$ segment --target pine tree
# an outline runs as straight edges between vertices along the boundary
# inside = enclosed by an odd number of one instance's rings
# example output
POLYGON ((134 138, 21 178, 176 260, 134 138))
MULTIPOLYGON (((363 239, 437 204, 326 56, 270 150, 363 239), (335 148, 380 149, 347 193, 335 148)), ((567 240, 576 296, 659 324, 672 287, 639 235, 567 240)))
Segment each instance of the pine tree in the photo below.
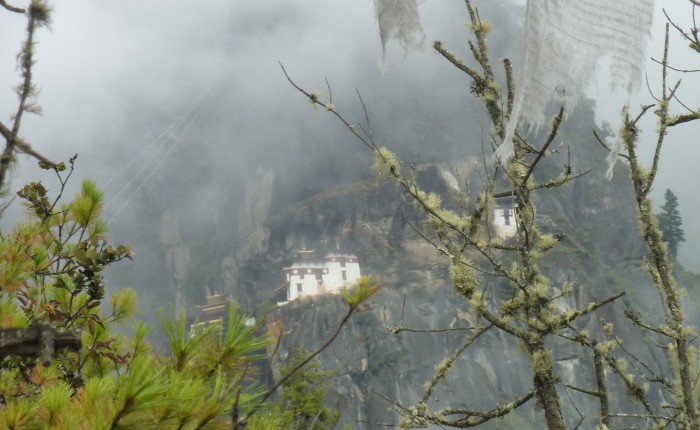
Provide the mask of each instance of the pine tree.
MULTIPOLYGON (((55 172, 61 187, 53 193, 38 181, 27 185, 17 193, 26 207, 26 218, 0 237, 0 392, 0 429, 86 429, 151 428, 167 429, 232 428, 237 410, 242 416, 257 405, 265 392, 253 369, 256 361, 262 360, 270 339, 268 335, 246 325, 249 316, 231 307, 223 330, 213 325, 196 336, 188 336, 186 315, 182 312, 174 321, 163 319, 170 350, 155 353, 146 339, 150 329, 143 323, 135 322, 131 339, 120 333, 116 326, 129 320, 137 309, 137 292, 127 288, 106 294, 102 271, 112 264, 132 257, 132 251, 125 245, 113 246, 107 243, 106 224, 101 219, 103 194, 92 180, 85 180, 78 194, 68 203, 60 203, 67 181, 74 169, 74 157, 68 163, 44 167, 55 172), (66 346, 66 337, 78 338, 66 346), (48 342, 43 341, 47 332, 52 334, 48 342), (56 344, 47 349, 44 344, 56 344)), ((269 417, 260 417, 248 430, 270 429, 269 417)))
POLYGON ((665 193, 665 202, 661 207, 662 211, 658 216, 659 227, 663 235, 663 239, 668 245, 670 255, 675 258, 677 255, 678 248, 680 243, 685 241, 684 232, 682 225, 682 220, 678 208, 678 197, 668 188, 665 193))
MULTIPOLYGON (((321 430, 335 428, 339 418, 338 411, 328 407, 324 404, 327 388, 326 380, 328 373, 319 370, 319 362, 313 361, 299 371, 293 374, 285 383, 282 388, 281 404, 284 409, 281 416, 285 428, 294 429, 306 429, 321 430)), ((289 372, 308 357, 308 353, 299 349, 293 353, 288 364, 280 369, 282 375, 289 372)))

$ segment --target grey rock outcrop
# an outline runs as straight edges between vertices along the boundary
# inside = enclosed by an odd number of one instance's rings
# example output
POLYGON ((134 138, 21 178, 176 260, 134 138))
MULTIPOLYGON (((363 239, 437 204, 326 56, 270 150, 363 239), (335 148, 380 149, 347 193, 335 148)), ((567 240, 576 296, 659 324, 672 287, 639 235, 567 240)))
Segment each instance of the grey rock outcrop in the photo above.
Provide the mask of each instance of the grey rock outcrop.
POLYGON ((185 277, 191 261, 190 252, 181 235, 179 220, 176 215, 169 211, 163 213, 160 225, 160 241, 163 247, 163 252, 168 275, 168 290, 173 294, 176 310, 184 309, 186 305, 185 300, 185 296, 183 292, 185 277))
MULTIPOLYGON (((238 291, 249 296, 250 303, 272 302, 273 291, 284 284, 279 269, 290 263, 293 251, 304 245, 315 244, 320 252, 340 247, 358 255, 363 273, 374 275, 381 288, 368 309, 353 316, 336 341, 318 357, 321 367, 331 373, 327 402, 342 411, 341 421, 361 430, 399 424, 404 407, 414 406, 422 399, 425 383, 431 379, 441 361, 456 352, 479 323, 465 299, 451 290, 445 259, 414 230, 421 225, 421 216, 393 185, 367 181, 325 191, 270 217, 264 227, 270 234, 264 243, 251 235, 251 243, 241 243, 238 250, 255 249, 255 253, 239 252, 238 291), (439 332, 419 333, 391 329, 398 327, 439 332)), ((628 293, 618 304, 601 308, 598 312, 579 321, 582 328, 601 338, 603 323, 613 323, 624 346, 638 358, 664 372, 670 372, 667 361, 658 348, 647 348, 660 340, 631 326, 623 314, 628 308, 650 316, 655 315, 654 292, 639 262, 644 250, 637 236, 633 210, 623 202, 631 197, 624 185, 602 182, 592 177, 582 188, 568 187, 538 197, 538 219, 546 231, 566 233, 567 238, 541 264, 554 289, 568 281, 574 284, 574 295, 557 303, 564 309, 583 309, 592 302, 623 290, 628 293)), ((503 332, 489 330, 458 357, 452 370, 426 403, 431 412, 447 407, 487 410, 526 394, 532 387, 531 369, 516 340, 503 332)), ((286 361, 289 352, 300 346, 309 351, 321 346, 336 328, 347 308, 339 295, 302 298, 272 312, 284 326, 284 335, 272 367, 286 361)), ((551 339, 555 365, 563 383, 587 389, 594 388, 595 376, 590 352, 559 339, 551 339)), ((457 190, 449 167, 424 166, 416 172, 427 188, 449 195, 457 190)), ((543 419, 532 403, 497 424, 502 429, 543 428, 543 419)), ((592 398, 573 393, 578 410, 595 417, 597 404, 592 398)), ((613 380, 614 408, 622 404, 630 411, 624 388, 613 380)), ((496 284, 492 290, 493 301, 510 292, 509 286, 496 284)), ((570 402, 564 405, 566 417, 579 417, 570 402)), ((664 400, 662 391, 650 393, 660 402, 664 400)))

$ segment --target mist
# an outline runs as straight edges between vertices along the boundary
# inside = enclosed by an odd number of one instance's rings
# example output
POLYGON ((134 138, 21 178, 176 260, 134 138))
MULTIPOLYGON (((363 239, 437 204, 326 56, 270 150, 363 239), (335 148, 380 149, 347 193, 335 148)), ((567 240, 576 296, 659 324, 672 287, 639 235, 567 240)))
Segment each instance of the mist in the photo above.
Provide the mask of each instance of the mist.
MULTIPOLYGON (((272 204, 281 206, 340 183, 370 176, 370 154, 324 112, 314 110, 285 80, 279 62, 301 86, 328 95, 327 78, 336 108, 358 123, 364 118, 356 91, 360 92, 369 112, 375 139, 417 164, 480 154, 489 123, 481 107, 472 101, 466 77, 431 50, 432 40, 440 40, 465 58, 469 57, 464 3, 427 1, 420 7, 426 35, 425 51, 405 53, 396 41, 389 44, 389 71, 384 77, 378 69, 381 47, 371 1, 296 0, 284 2, 175 2, 167 1, 100 3, 78 0, 55 4, 52 31, 39 33, 35 74, 44 116, 26 116, 22 134, 39 152, 58 162, 79 153, 76 177, 92 177, 106 190, 106 219, 111 222, 113 241, 134 244, 137 257, 131 267, 152 264, 143 228, 151 223, 157 232, 159 219, 143 208, 150 204, 179 213, 194 226, 189 240, 205 240, 213 225, 222 230, 220 241, 236 239, 229 230, 238 222, 235 209, 248 179, 264 169, 273 169, 286 181, 272 204), (213 208, 221 208, 232 217, 223 220, 213 208)), ((671 131, 654 196, 659 200, 667 187, 678 195, 687 238, 680 248, 680 259, 689 269, 700 270, 700 226, 693 215, 700 206, 695 190, 699 173, 691 164, 700 153, 694 134, 698 124, 671 131)), ((12 86, 19 82, 14 58, 23 37, 24 19, 5 12, 0 15, 0 51, 5 59, 0 68, 0 113, 6 121, 16 106, 12 86)), ((494 44, 508 47, 494 55, 517 60, 522 33, 517 28, 498 26, 498 14, 523 14, 522 2, 515 6, 506 1, 475 2, 484 17, 495 16, 494 44)), ((624 97, 609 91, 602 66, 600 79, 591 85, 588 95, 596 100, 598 123, 607 122, 616 130, 624 97)), ((20 155, 11 189, 38 178, 51 185, 51 178, 26 157, 20 155)), ((663 16, 657 10, 649 53, 658 59, 663 40, 663 16)), ((683 1, 663 2, 670 15, 682 23, 690 15, 683 1)), ((651 156, 654 121, 644 126, 643 149, 651 156)), ((1 219, 5 229, 20 216, 17 203, 1 219)), ((684 75, 684 95, 698 94, 697 84, 684 75)), ((651 88, 658 79, 658 69, 651 60, 647 65, 651 88)), ((632 99, 631 106, 649 99, 644 85, 632 99)), ((682 52, 686 45, 672 35, 672 45, 682 52)), ((679 53, 672 63, 685 63, 679 53)), ((697 64, 677 65, 683 68, 697 68, 697 64)), ((124 283, 140 281, 125 277, 124 283)))

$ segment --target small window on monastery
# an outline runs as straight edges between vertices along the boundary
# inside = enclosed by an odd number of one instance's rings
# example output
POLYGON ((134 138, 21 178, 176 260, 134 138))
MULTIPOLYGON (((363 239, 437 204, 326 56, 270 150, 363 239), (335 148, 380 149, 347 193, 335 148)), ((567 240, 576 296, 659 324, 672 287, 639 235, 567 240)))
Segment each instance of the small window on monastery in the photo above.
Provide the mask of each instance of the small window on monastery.
POLYGON ((316 275, 315 275, 317 280, 321 280, 322 278, 322 274, 320 273, 316 273, 316 275))
POLYGON ((346 271, 342 271, 341 270, 342 280, 347 280, 347 273, 346 271))
POLYGON ((304 280, 302 279, 304 279, 304 272, 301 272, 300 275, 300 279, 304 280))
POLYGON ((340 267, 346 267, 346 263, 343 259, 340 263, 340 267))
POLYGON ((297 285, 297 293, 302 293, 302 288, 303 284, 299 283, 295 285, 297 285))
POLYGON ((503 211, 504 221, 504 225, 508 226, 511 225, 511 210, 509 209, 504 209, 503 211))

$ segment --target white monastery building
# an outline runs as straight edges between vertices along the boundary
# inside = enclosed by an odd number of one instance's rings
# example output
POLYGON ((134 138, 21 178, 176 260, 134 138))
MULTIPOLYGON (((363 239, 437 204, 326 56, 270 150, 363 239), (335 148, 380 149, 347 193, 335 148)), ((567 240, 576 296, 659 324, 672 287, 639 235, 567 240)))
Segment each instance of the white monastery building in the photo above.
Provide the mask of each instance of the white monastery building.
POLYGON ((287 301, 291 301, 303 296, 311 296, 321 294, 339 294, 344 288, 351 287, 357 284, 361 276, 358 258, 354 254, 334 253, 329 254, 322 260, 315 259, 313 250, 304 249, 297 252, 295 262, 289 267, 283 269, 287 288, 287 301))
POLYGON ((515 212, 516 208, 512 197, 503 198, 497 199, 494 206, 492 222, 496 235, 501 239, 506 239, 515 236, 517 233, 517 225, 515 221, 515 212))

